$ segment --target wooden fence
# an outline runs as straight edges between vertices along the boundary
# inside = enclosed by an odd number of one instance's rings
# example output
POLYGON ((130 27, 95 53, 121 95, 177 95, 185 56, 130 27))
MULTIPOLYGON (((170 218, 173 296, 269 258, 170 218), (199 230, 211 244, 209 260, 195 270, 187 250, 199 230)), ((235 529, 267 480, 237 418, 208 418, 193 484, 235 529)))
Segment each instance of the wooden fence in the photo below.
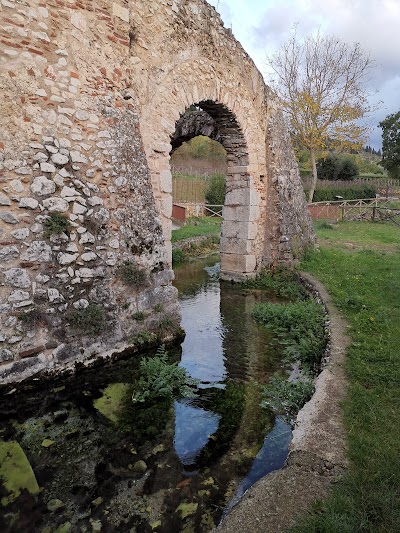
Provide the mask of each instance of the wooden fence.
POLYGON ((341 220, 345 221, 356 220, 387 221, 400 226, 400 209, 392 207, 393 202, 398 198, 376 198, 369 200, 360 200, 324 202, 316 202, 308 205, 308 209, 313 219, 325 219, 337 221, 341 220))
POLYGON ((172 181, 172 195, 174 203, 196 203, 205 203, 205 193, 207 185, 207 181, 203 178, 191 179, 176 177, 174 177, 172 181))

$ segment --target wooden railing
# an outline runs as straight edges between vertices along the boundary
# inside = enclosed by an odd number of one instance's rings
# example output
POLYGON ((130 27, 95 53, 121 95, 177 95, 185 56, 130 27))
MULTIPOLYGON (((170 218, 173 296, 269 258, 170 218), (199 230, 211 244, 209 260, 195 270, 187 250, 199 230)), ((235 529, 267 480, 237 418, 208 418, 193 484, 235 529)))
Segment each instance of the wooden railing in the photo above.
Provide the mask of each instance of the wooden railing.
POLYGON ((398 198, 373 198, 375 199, 341 200, 329 202, 316 202, 308 205, 308 209, 313 219, 346 220, 355 220, 388 221, 400 226, 400 208, 392 206, 393 202, 398 202, 398 198))

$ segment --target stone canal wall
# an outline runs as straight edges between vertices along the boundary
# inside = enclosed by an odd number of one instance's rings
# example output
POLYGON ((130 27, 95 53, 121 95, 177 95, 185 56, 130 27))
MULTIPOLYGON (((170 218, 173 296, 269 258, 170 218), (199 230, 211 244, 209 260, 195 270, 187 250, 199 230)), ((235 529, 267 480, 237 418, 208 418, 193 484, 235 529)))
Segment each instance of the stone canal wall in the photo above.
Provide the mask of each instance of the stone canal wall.
POLYGON ((9 381, 123 349, 152 338, 168 336, 179 324, 177 294, 171 283, 171 232, 172 188, 169 158, 177 120, 192 103, 207 111, 217 124, 221 141, 228 151, 228 192, 221 249, 225 275, 233 279, 254 275, 261 267, 281 261, 290 262, 313 238, 295 161, 276 98, 266 87, 259 72, 229 30, 224 28, 216 11, 203 0, 157 0, 153 2, 95 0, 0 0, 0 264, 0 380, 9 381))

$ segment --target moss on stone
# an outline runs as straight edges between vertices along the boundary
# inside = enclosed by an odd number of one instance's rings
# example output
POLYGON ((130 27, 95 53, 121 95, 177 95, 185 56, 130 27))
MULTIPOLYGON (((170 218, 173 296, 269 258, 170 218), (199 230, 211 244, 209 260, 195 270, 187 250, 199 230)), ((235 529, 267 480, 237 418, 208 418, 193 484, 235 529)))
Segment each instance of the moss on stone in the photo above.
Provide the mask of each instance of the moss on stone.
POLYGON ((120 412, 127 394, 129 394, 131 386, 129 384, 121 383, 113 383, 103 390, 103 395, 94 401, 94 407, 103 415, 117 425, 119 414, 120 412))
POLYGON ((0 440, 0 476, 4 489, 10 494, 6 497, 3 497, 1 502, 4 507, 16 499, 20 495, 22 490, 27 489, 33 496, 39 492, 39 487, 35 475, 29 462, 24 452, 18 442, 6 442, 0 440))
POLYGON ((177 507, 176 511, 180 513, 182 519, 183 519, 196 513, 198 507, 198 503, 182 503, 177 507))

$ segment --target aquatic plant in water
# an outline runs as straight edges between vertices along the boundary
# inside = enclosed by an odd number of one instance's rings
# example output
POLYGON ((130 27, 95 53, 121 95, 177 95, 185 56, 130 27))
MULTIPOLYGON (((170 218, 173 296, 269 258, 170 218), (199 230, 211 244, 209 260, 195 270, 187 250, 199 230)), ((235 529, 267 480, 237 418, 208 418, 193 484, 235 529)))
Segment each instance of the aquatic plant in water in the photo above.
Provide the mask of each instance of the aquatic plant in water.
POLYGON ((198 381, 190 377, 184 368, 179 367, 177 363, 172 363, 168 361, 168 355, 163 345, 158 350, 155 357, 143 358, 140 363, 139 371, 140 375, 139 379, 135 383, 132 399, 133 403, 142 402, 151 402, 165 399, 171 401, 174 399, 182 397, 195 397, 195 388, 198 383, 198 381))
POLYGON ((306 402, 310 400, 315 391, 315 387, 313 383, 310 379, 295 381, 288 381, 284 378, 280 376, 274 376, 264 388, 263 393, 263 399, 261 403, 261 407, 267 408, 278 414, 283 415, 290 423, 306 402))

